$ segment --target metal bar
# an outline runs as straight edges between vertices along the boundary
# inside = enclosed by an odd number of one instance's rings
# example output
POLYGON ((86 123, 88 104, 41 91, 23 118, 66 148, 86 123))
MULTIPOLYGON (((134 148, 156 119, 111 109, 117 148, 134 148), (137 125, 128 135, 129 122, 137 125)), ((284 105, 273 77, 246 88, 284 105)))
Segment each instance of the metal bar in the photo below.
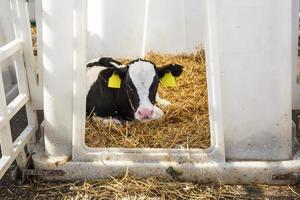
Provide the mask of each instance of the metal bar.
POLYGON ((27 161, 24 147, 27 143, 30 151, 32 151, 35 143, 35 132, 38 127, 36 114, 32 107, 29 89, 28 83, 31 82, 31 93, 36 94, 35 89, 36 85, 35 78, 35 73, 34 69, 35 65, 33 57, 32 44, 30 26, 28 19, 28 13, 27 4, 25 1, 15 0, 11 0, 11 13, 13 18, 14 32, 17 39, 0 48, 0 62, 10 57, 13 58, 17 75, 18 88, 20 94, 7 106, 5 98, 5 93, 3 83, 2 73, 0 73, 0 141, 2 153, 2 157, 0 161, 0 178, 1 178, 13 161, 16 159, 18 166, 22 168, 25 168, 27 161), (14 143, 12 142, 11 131, 9 121, 25 104, 26 108, 26 112, 28 120, 28 125, 14 143), (22 51, 24 44, 24 52, 22 51), (23 52, 25 57, 23 60, 23 52))
MULTIPOLYGON (((11 158, 11 156, 2 156, 0 160, 0 173, 1 175, 1 173, 3 170, 4 169, 8 168, 8 167, 11 166, 7 164, 10 162, 11 158), (7 165, 9 166, 7 167, 7 165)), ((0 180, 2 176, 0 175, 0 180)), ((4 173, 5 173, 6 170, 4 170, 4 173)))
POLYGON ((29 95, 28 83, 27 78, 25 66, 24 67, 23 51, 21 52, 22 51, 18 52, 13 56, 12 56, 15 68, 16 73, 17 83, 19 91, 19 93, 23 93, 29 95))
POLYGON ((9 156, 11 154, 12 150, 12 141, 10 125, 9 123, 7 124, 3 127, 0 130, 0 140, 2 155, 7 156, 9 156))
POLYGON ((16 158, 20 152, 24 149, 24 146, 28 143, 31 138, 35 133, 37 129, 37 127, 31 126, 29 125, 21 134, 15 141, 13 144, 13 148, 11 153, 10 154, 10 155, 2 157, 0 160, 0 180, 4 174, 16 158))
POLYGON ((10 120, 25 104, 29 101, 29 99, 28 95, 24 94, 19 94, 8 106, 8 116, 10 120))
POLYGON ((7 107, 7 113, 4 115, 0 116, 0 129, 6 125, 9 121, 29 100, 29 99, 28 95, 24 94, 19 94, 7 107))
POLYGON ((0 48, 0 62, 10 57, 22 49, 22 41, 18 39, 15 40, 5 45, 0 48))
MULTIPOLYGON (((26 73, 26 70, 24 65, 23 52, 19 52, 13 57, 14 59, 15 69, 17 77, 17 81, 20 94, 21 93, 27 94, 28 97, 31 97, 31 93, 29 91, 28 81, 26 73)), ((36 113, 33 109, 32 104, 32 102, 28 100, 26 103, 26 113, 28 121, 28 124, 35 126, 38 126, 37 117, 36 118, 36 113)), ((33 147, 35 143, 35 137, 33 137, 28 146, 28 150, 31 151, 33 150, 33 147)))
MULTIPOLYGON (((17 81, 20 94, 21 93, 27 94, 28 97, 31 97, 31 95, 29 91, 28 80, 27 78, 25 66, 24 67, 23 51, 22 51, 13 56, 14 60, 16 74, 17 76, 17 81)), ((36 118, 36 113, 33 109, 31 99, 28 98, 28 101, 26 101, 26 113, 28 121, 28 125, 29 124, 33 126, 38 126, 37 117, 36 118)), ((33 140, 29 142, 28 146, 28 150, 31 152, 32 152, 35 144, 36 143, 35 136, 33 136, 32 139, 33 140)))
MULTIPOLYGON (((2 155, 9 156, 12 150, 12 140, 10 126, 9 122, 5 122, 7 123, 3 124, 2 128, 0 128, 0 141, 2 153, 2 155)), ((2 73, 0 73, 0 117, 5 119, 7 115, 8 111, 7 109, 7 105, 5 97, 5 93, 3 80, 2 73)))
POLYGON ((27 176, 41 176, 45 177, 54 176, 61 176, 65 175, 65 172, 61 170, 47 170, 31 169, 23 169, 22 171, 22 175, 27 176))

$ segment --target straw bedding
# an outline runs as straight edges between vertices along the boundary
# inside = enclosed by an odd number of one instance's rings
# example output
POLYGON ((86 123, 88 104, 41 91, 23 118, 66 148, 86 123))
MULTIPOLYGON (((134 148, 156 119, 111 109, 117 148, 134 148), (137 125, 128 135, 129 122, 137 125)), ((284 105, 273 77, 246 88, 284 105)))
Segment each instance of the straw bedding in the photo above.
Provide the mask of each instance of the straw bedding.
MULTIPOLYGON (((176 63, 184 66, 184 72, 177 80, 177 86, 174 88, 167 88, 159 87, 159 91, 160 97, 169 100, 172 104, 164 108, 165 115, 162 119, 146 123, 134 122, 127 123, 122 127, 112 123, 108 126, 91 119, 87 120, 86 127, 86 144, 91 147, 113 147, 136 148, 199 148, 204 149, 209 147, 210 141, 208 114, 208 103, 206 77, 204 51, 199 49, 196 53, 190 54, 178 54, 180 55, 163 54, 152 52, 147 55, 146 59, 154 62, 158 67, 170 63, 176 63)), ((125 63, 129 61, 124 59, 120 61, 125 63)))

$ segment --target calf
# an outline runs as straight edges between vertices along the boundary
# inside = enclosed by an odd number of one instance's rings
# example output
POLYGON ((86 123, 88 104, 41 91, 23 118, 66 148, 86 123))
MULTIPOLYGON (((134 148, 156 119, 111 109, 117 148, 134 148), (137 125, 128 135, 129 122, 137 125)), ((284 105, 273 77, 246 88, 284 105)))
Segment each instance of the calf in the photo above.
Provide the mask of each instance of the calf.
POLYGON ((178 77, 182 74, 183 67, 176 64, 171 64, 158 68, 154 63, 147 60, 139 59, 132 61, 127 65, 123 65, 119 62, 111 58, 102 58, 97 61, 92 61, 87 64, 87 99, 86 108, 87 114, 95 113, 98 117, 110 117, 122 120, 130 121, 135 119, 141 121, 148 121, 159 118, 163 116, 163 112, 155 105, 157 96, 157 91, 160 80, 166 73, 171 73, 174 77, 178 77), (109 80, 114 74, 120 77, 121 83, 119 88, 112 88, 108 87, 109 80))

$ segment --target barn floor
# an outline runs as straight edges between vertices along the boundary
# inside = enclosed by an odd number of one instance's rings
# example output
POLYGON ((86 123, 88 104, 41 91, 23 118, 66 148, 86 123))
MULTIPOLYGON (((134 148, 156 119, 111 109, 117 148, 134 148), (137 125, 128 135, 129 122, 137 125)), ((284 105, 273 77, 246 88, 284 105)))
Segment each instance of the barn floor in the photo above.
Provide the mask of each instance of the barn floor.
POLYGON ((93 199, 104 199, 141 200, 188 199, 192 200, 201 199, 273 199, 283 200, 298 199, 300 198, 300 186, 280 186, 252 185, 248 186, 236 185, 224 185, 217 183, 205 184, 186 182, 178 182, 151 177, 146 179, 127 177, 122 179, 100 180, 89 181, 59 182, 45 182, 37 180, 33 180, 32 183, 24 185, 17 185, 11 184, 7 187, 0 187, 0 199, 10 199, 15 200, 20 199, 24 200, 31 199, 42 200, 47 199, 81 200, 82 199, 88 200, 93 199))
MULTIPOLYGON (((205 149, 210 146, 210 139, 208 113, 208 104, 204 50, 199 50, 193 54, 181 54, 177 55, 163 54, 151 52, 145 58, 154 62, 158 67, 172 63, 180 64, 184 67, 184 71, 181 76, 177 79, 177 85, 173 88, 165 88, 162 86, 159 87, 159 93, 160 97, 172 102, 172 104, 162 109, 166 114, 162 119, 146 123, 134 122, 127 123, 122 127, 118 125, 112 124, 108 126, 93 120, 88 120, 86 128, 86 144, 91 147, 113 147, 136 148, 192 148, 205 149)), ((123 60, 124 64, 129 60, 123 60)))

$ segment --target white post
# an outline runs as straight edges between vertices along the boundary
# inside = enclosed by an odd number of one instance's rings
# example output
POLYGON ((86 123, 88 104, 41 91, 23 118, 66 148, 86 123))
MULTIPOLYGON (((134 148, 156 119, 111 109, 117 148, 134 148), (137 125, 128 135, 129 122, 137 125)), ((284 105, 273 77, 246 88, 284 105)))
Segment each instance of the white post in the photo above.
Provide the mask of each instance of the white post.
POLYGON ((298 46, 299 26, 299 0, 294 0, 293 3, 294 3, 293 8, 293 57, 294 55, 293 64, 293 80, 292 78, 293 89, 292 93, 293 97, 293 109, 298 110, 300 110, 300 70, 298 64, 298 46))
POLYGON ((77 0, 50 0, 52 1, 45 0, 42 2, 43 14, 43 20, 42 25, 44 73, 44 100, 45 136, 45 151, 48 156, 59 157, 70 157, 72 153, 73 102, 73 77, 74 55, 74 44, 73 40, 74 32, 73 22, 74 18, 74 5, 77 0))
POLYGON ((86 45, 87 37, 87 0, 77 0, 74 7, 74 33, 73 37, 75 45, 74 46, 74 55, 73 90, 73 133, 73 143, 72 160, 76 160, 79 159, 81 147, 85 146, 84 135, 85 137, 85 124, 86 102, 86 94, 85 90, 86 80, 87 44, 86 45))
POLYGON ((291 158, 292 151, 292 122, 291 118, 292 104, 292 62, 293 58, 292 53, 293 44, 292 33, 292 0, 263 0, 265 1, 251 0, 244 1, 238 0, 207 0, 208 6, 208 12, 213 13, 214 17, 210 19, 211 37, 210 42, 218 43, 218 46, 207 45, 208 52, 212 53, 211 57, 214 62, 213 64, 219 66, 217 72, 221 78, 221 96, 223 116, 223 123, 225 143, 225 154, 227 159, 234 160, 286 160, 291 158), (208 50, 212 47, 214 51, 208 50))
MULTIPOLYGON (((4 127, 0 128, 0 144, 3 157, 4 156, 10 156, 13 148, 11 133, 10 125, 8 122, 4 127)), ((5 98, 4 84, 3 82, 2 73, 0 73, 0 118, 3 119, 6 117, 7 117, 7 104, 5 98)), ((1 65, 1 60, 0 63, 1 65)), ((1 67, 0 69, 1 71, 1 67)))

